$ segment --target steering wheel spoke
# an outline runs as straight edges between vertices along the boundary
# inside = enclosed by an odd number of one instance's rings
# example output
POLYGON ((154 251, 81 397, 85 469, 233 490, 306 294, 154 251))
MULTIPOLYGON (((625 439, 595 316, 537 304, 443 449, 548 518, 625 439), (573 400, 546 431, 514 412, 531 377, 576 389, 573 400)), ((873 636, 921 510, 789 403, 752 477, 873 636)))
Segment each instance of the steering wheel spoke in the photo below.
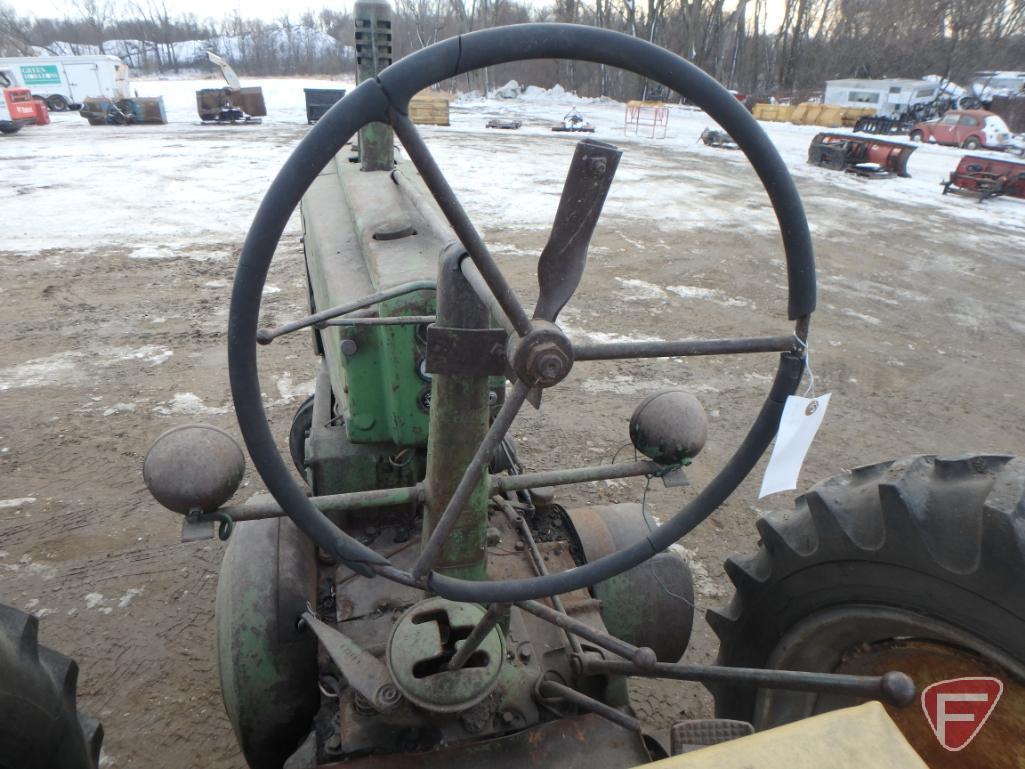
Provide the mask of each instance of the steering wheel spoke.
POLYGON ((394 131, 446 218, 517 334, 523 336, 530 332, 531 325, 526 313, 448 182, 416 127, 407 115, 393 108, 389 113, 394 131))
POLYGON ((637 341, 579 344, 573 346, 574 361, 585 361, 723 355, 777 352, 799 352, 804 346, 794 333, 786 336, 740 337, 701 340, 637 341))

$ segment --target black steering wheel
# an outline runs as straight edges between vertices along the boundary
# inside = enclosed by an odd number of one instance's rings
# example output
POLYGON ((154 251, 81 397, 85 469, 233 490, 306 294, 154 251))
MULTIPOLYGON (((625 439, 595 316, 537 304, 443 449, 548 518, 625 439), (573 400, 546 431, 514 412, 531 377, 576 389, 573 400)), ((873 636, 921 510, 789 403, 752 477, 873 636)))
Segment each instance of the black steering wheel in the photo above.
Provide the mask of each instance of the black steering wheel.
MULTIPOLYGON (((403 58, 347 94, 323 116, 286 161, 263 200, 248 233, 237 268, 230 308, 228 342, 230 381, 237 418, 251 458, 268 489, 290 518, 318 545, 355 571, 424 587, 448 600, 504 603, 545 597, 596 584, 651 558, 688 533, 721 505, 751 470, 776 434, 785 398, 796 390, 802 376, 809 318, 815 307, 814 259, 810 235, 802 204, 790 175, 771 142, 747 110, 717 82, 689 62, 653 44, 612 31, 568 24, 524 24, 480 31, 446 40, 403 58), (530 335, 561 334, 542 312, 529 319, 460 207, 407 114, 411 97, 430 85, 475 69, 526 59, 576 59, 620 67, 667 86, 704 110, 735 140, 756 171, 776 212, 785 251, 788 282, 788 318, 795 323, 792 347, 782 352, 774 382, 757 418, 733 456, 711 482, 674 517, 635 544, 577 568, 548 576, 506 581, 468 581, 428 571, 402 572, 380 555, 344 533, 311 503, 289 472, 273 440, 262 402, 257 363, 257 327, 263 286, 277 244, 294 209, 315 178, 361 127, 373 121, 391 124, 493 294, 516 328, 520 343, 530 335)), ((548 386, 521 370, 520 382, 494 422, 508 428, 531 384, 548 386)))

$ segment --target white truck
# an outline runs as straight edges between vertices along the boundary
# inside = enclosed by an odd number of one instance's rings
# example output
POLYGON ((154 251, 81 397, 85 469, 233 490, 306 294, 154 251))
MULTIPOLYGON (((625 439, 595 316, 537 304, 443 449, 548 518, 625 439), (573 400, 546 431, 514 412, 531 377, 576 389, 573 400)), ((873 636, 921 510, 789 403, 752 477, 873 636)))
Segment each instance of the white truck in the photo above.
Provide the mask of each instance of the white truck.
POLYGON ((130 98, 129 69, 119 58, 109 55, 93 55, 89 56, 51 56, 0 58, 0 71, 15 85, 29 88, 35 97, 43 99, 51 111, 59 112, 79 108, 84 99, 91 97, 107 97, 113 99, 130 98))

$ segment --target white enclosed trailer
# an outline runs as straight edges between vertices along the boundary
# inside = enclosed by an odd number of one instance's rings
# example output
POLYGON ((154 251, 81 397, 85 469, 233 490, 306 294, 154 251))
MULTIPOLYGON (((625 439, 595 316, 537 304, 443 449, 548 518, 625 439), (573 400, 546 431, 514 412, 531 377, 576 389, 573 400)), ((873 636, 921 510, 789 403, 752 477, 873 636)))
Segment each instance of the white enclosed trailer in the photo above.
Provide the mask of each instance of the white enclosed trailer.
POLYGON ((7 74, 14 84, 29 88, 33 95, 44 99, 52 111, 76 110, 87 97, 104 97, 119 99, 130 97, 129 68, 118 57, 107 55, 88 56, 52 56, 0 58, 0 72, 7 74))
POLYGON ((846 107, 873 107, 879 117, 898 117, 903 113, 909 113, 915 106, 928 104, 934 101, 940 92, 937 83, 924 80, 904 79, 843 79, 827 81, 823 100, 825 104, 846 107))

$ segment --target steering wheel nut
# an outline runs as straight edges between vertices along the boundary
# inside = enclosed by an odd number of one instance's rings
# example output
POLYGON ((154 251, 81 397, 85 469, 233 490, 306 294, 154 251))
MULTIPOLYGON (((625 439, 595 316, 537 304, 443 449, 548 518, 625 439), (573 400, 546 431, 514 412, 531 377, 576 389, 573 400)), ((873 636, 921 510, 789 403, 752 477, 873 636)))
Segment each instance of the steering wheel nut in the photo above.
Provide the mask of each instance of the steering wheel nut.
POLYGON ((573 355, 572 344, 561 329, 554 324, 546 321, 536 320, 532 324, 532 330, 525 336, 514 342, 509 348, 509 363, 519 379, 532 387, 547 388, 559 383, 569 374, 573 364, 573 355))

